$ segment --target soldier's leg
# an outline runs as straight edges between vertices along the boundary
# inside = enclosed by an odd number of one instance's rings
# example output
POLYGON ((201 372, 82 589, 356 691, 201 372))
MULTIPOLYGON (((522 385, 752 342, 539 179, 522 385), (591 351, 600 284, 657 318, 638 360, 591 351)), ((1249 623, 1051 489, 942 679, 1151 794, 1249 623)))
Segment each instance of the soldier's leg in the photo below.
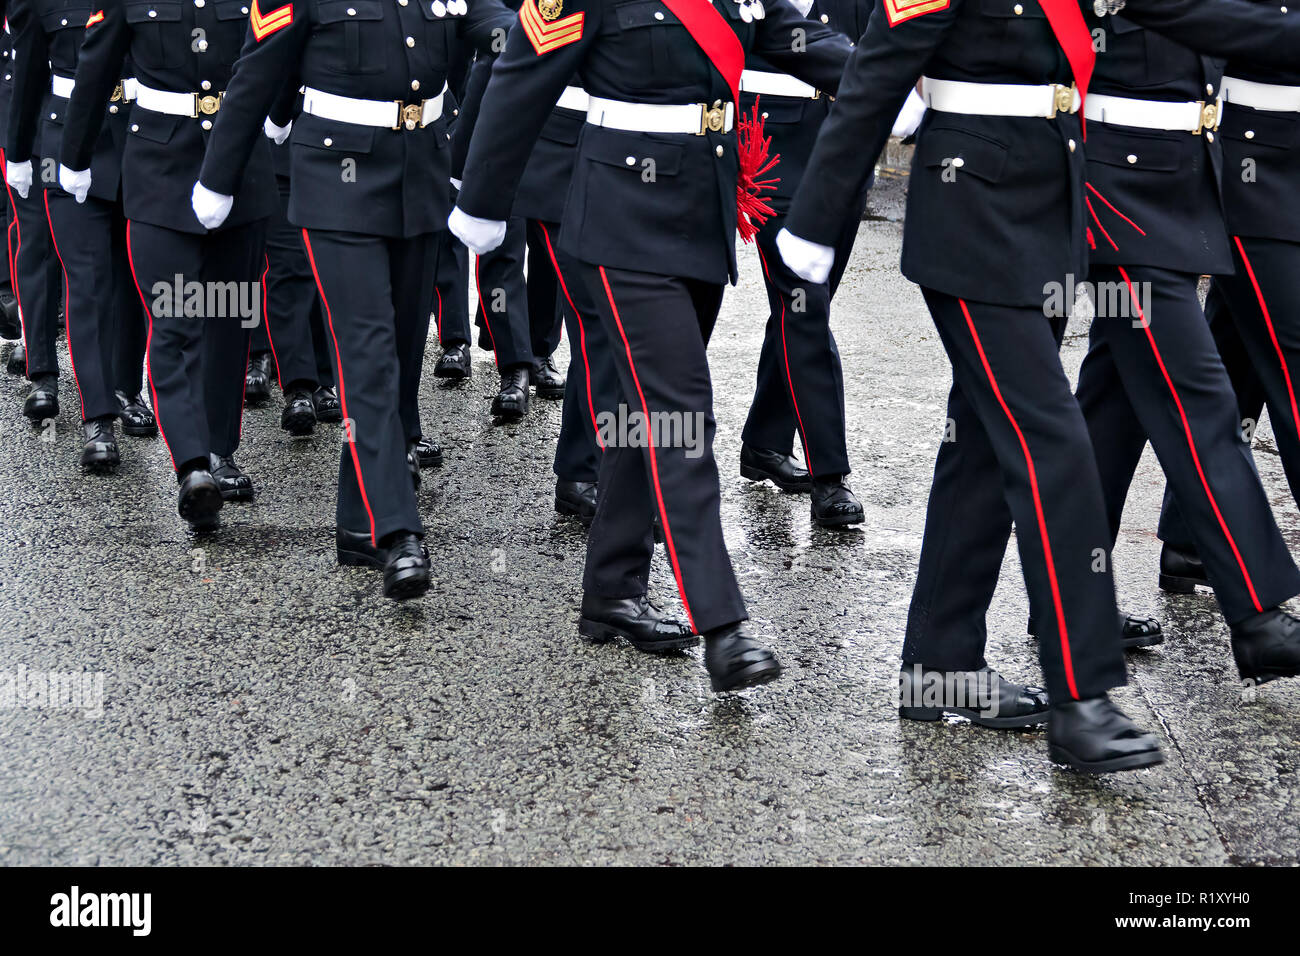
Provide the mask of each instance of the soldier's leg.
MULTIPOLYGON (((279 384, 286 393, 295 389, 314 389, 320 384, 313 341, 312 318, 318 301, 315 285, 302 243, 301 230, 288 222, 284 212, 287 202, 286 195, 279 211, 268 224, 266 239, 264 295, 264 329, 268 346, 272 351, 279 384)), ((287 183, 278 177, 283 192, 287 192, 287 183)), ((256 352, 258 332, 254 332, 254 347, 256 352)))
POLYGON ((551 356, 558 347, 565 325, 561 306, 563 299, 552 268, 545 235, 538 221, 528 220, 526 229, 528 270, 527 285, 531 351, 536 359, 542 360, 551 356))
POLYGON ((533 359, 528 314, 528 298, 524 272, 526 245, 526 221, 520 218, 512 218, 509 222, 505 239, 499 248, 477 258, 475 264, 479 317, 483 322, 492 343, 497 365, 503 371, 514 367, 531 365, 533 359))
POLYGON ((15 266, 18 300, 22 316, 23 337, 26 353, 26 376, 32 380, 58 376, 58 365, 55 345, 58 333, 57 315, 63 278, 54 249, 44 205, 44 193, 34 184, 26 200, 11 192, 17 216, 15 266))
MULTIPOLYGON (((978 417, 997 462, 1006 502, 1018 530, 1017 542, 1031 606, 1040 614, 1039 649, 1045 681, 1053 703, 1096 697, 1125 682, 1113 581, 1108 559, 1109 538, 1096 462, 1085 423, 1060 362, 1058 347, 1061 321, 1044 317, 1041 309, 972 303, 925 289, 926 300, 953 365, 955 383, 978 417)), ((976 507, 959 506, 951 513, 954 524, 976 518, 976 507)), ((958 420, 955 453, 960 456, 974 450, 961 447, 967 439, 958 420)), ((959 587, 959 580, 937 585, 959 587)), ((960 567, 955 554, 949 567, 960 567)))
POLYGON ((257 221, 220 230, 205 237, 202 277, 207 289, 229 284, 238 291, 237 302, 249 305, 248 315, 233 307, 234 296, 227 297, 229 314, 205 319, 204 342, 205 411, 208 419, 212 453, 220 457, 232 457, 240 442, 243 408, 243 370, 250 351, 251 331, 262 321, 261 278, 265 265, 266 220, 257 221))
POLYGON ((445 350, 457 344, 466 345, 470 344, 470 327, 468 307, 469 289, 469 251, 449 230, 439 234, 441 246, 439 251, 437 280, 435 285, 434 310, 440 344, 445 350))
MULTIPOLYGON (((1300 591, 1300 575, 1279 532, 1253 462, 1249 446, 1242 439, 1236 400, 1196 296, 1196 276, 1148 267, 1125 269, 1098 267, 1089 275, 1096 288, 1124 290, 1130 303, 1119 316, 1097 315, 1093 328, 1107 344, 1132 405, 1155 450, 1195 540, 1201 558, 1229 624, 1237 624, 1275 607, 1300 591)), ((1120 296, 1106 296, 1109 301, 1122 302, 1120 296)))
MULTIPOLYGON (((386 536, 401 531, 423 533, 407 459, 407 444, 399 410, 399 372, 389 239, 331 231, 303 230, 305 246, 321 298, 332 352, 336 358, 336 378, 344 419, 337 511, 338 528, 369 536, 372 546, 378 546, 386 536)), ((427 298, 419 307, 427 308, 427 298)))
POLYGON ((422 436, 419 406, 419 391, 431 317, 427 305, 432 292, 442 232, 391 241, 390 246, 390 281, 393 291, 396 344, 399 363, 399 406, 403 429, 408 442, 418 441, 422 436))
MULTIPOLYGON (((126 220, 120 199, 113 204, 112 289, 116 313, 116 340, 114 344, 113 365, 114 388, 133 400, 140 398, 144 385, 144 363, 147 340, 148 318, 135 289, 126 244, 126 220)), ((152 434, 156 429, 146 406, 140 401, 140 410, 148 420, 139 422, 145 433, 152 434)))

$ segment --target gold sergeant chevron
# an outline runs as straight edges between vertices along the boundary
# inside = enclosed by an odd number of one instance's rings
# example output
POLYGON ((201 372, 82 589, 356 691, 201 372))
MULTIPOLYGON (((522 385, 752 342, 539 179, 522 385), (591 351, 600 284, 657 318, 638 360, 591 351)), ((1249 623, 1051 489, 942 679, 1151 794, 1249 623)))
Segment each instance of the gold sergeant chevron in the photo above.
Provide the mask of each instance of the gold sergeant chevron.
POLYGON ((582 36, 585 14, 581 12, 548 23, 539 11, 535 0, 525 0, 520 11, 520 21, 527 37, 539 56, 578 41, 582 36))
POLYGON ((293 13, 292 2, 263 15, 260 10, 256 0, 252 1, 250 16, 250 23, 255 39, 259 42, 267 36, 291 24, 293 13))
POLYGON ((950 5, 951 0, 884 0, 884 6, 888 21, 891 27, 896 26, 900 23, 929 13, 947 9, 950 5))

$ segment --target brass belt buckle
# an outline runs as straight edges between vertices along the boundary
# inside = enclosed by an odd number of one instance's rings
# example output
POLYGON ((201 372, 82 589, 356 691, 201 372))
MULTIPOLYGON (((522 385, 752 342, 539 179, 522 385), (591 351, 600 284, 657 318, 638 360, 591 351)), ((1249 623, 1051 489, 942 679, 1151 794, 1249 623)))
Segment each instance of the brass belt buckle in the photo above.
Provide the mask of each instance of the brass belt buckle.
POLYGON ((409 131, 416 129, 422 122, 424 108, 422 103, 412 104, 404 104, 398 100, 399 114, 398 112, 399 125, 393 129, 404 128, 409 131))
POLYGON ((1199 101, 1197 105, 1200 109, 1198 122, 1198 126, 1194 131, 1194 135, 1199 135, 1206 130, 1214 131, 1218 128, 1221 116, 1218 102, 1211 102, 1199 101))
POLYGON ((1052 111, 1047 118, 1054 119, 1060 113, 1073 113, 1075 90, 1073 85, 1067 87, 1060 84, 1052 84, 1053 96, 1052 111))
POLYGON ((218 112, 220 107, 222 94, 209 94, 203 95, 195 94, 195 116, 200 114, 207 115, 212 115, 218 112))
POLYGON ((701 126, 698 135, 702 136, 709 132, 723 132, 725 128, 725 109, 721 100, 717 100, 711 108, 701 103, 701 126))
POLYGON ((111 102, 118 102, 124 99, 124 85, 120 81, 115 87, 111 97, 111 102))

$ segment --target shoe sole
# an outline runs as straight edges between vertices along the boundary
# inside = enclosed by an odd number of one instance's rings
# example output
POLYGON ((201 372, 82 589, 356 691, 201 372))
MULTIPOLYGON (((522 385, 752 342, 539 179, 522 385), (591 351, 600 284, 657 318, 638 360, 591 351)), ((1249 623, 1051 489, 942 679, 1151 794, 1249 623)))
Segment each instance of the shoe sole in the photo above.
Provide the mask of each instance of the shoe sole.
POLYGON ((583 526, 589 528, 594 520, 594 514, 585 513, 581 508, 561 499, 555 498, 555 511, 559 514, 563 516, 575 518, 581 522, 583 526))
POLYGON ((219 526, 219 513, 224 503, 224 498, 217 489, 205 488, 179 505, 179 515, 197 531, 202 532, 214 531, 219 526))
POLYGON ((817 518, 815 515, 812 520, 819 526, 824 528, 833 529, 843 528, 862 523, 865 521, 865 515, 858 515, 856 516, 847 516, 823 519, 817 518))
POLYGON ((1149 647, 1164 644, 1166 639, 1163 633, 1142 637, 1126 638, 1121 638, 1121 646, 1126 650, 1131 649, 1149 647))
POLYGON ((439 467, 443 466, 444 460, 443 455, 439 455, 433 458, 417 458, 418 463, 421 470, 439 467))
POLYGON ((782 668, 774 659, 750 665, 740 671, 718 678, 710 675, 711 689, 716 693, 737 691, 770 683, 778 679, 782 673, 782 668))
POLYGON ((1049 744, 1049 757, 1054 762, 1084 773, 1097 774, 1139 769, 1164 764, 1164 756, 1159 750, 1149 751, 1101 761, 1085 761, 1078 758, 1059 745, 1049 744))
POLYGON ((1208 580, 1203 578, 1193 578, 1160 573, 1158 581, 1160 589, 1170 593, 1185 594, 1190 594, 1194 593, 1198 585, 1202 587, 1210 587, 1208 580))
POLYGON ((264 394, 260 393, 252 393, 246 392, 244 397, 245 407, 257 408, 266 404, 270 398, 270 391, 264 394))
POLYGON ((312 434, 316 424, 316 417, 314 412, 302 412, 289 416, 282 416, 281 428, 292 435, 300 437, 312 434))
POLYGON ((535 387, 535 393, 538 398, 551 401, 561 400, 564 398, 565 390, 562 386, 557 389, 535 387))
POLYGON ((126 425, 126 422, 120 422, 123 434, 133 437, 154 437, 157 433, 157 425, 151 426, 126 425))
POLYGON ((638 640, 625 630, 614 626, 583 617, 579 620, 579 635, 589 643, 598 645, 608 643, 620 638, 629 642, 637 649, 646 653, 657 654, 687 649, 697 646, 700 640, 698 635, 652 641, 638 640))
POLYGON ((434 376, 437 378, 460 381, 465 380, 471 377, 471 373, 460 369, 441 369, 435 368, 434 376))
POLYGON ((220 493, 224 501, 233 502, 246 502, 254 500, 256 495, 255 489, 228 491, 223 489, 220 493))
POLYGON ((342 566, 361 567, 383 570, 384 566, 383 560, 367 553, 356 551, 336 545, 336 556, 338 565, 342 566))
POLYGON ((769 481, 784 493, 795 494, 810 493, 812 489, 812 483, 810 479, 807 483, 799 482, 787 482, 767 472, 750 465, 742 464, 739 469, 742 477, 755 482, 769 481))
POLYGON ((430 572, 428 567, 407 569, 392 576, 385 576, 383 593, 385 597, 395 601, 403 601, 413 599, 424 595, 430 587, 430 572))
POLYGON ((80 460, 80 465, 84 472, 99 474, 110 474, 116 471, 120 463, 120 455, 107 455, 103 453, 97 453, 88 457, 83 454, 80 460))
POLYGON ((50 408, 44 411, 38 411, 34 408, 30 410, 25 405, 21 413, 35 425, 38 426, 45 420, 58 418, 59 409, 57 404, 50 408))
POLYGON ((316 421, 323 424, 340 424, 342 421, 342 416, 340 411, 328 412, 323 414, 319 412, 316 413, 316 421))
POLYGON ((976 711, 966 708, 936 708, 899 706, 899 716, 904 719, 923 722, 939 721, 946 713, 964 718, 979 726, 991 729, 1020 729, 1040 726, 1048 723, 1050 711, 1046 710, 1015 717, 983 717, 976 711))
POLYGON ((511 422, 520 420, 526 415, 527 409, 527 405, 506 407, 494 400, 491 407, 491 415, 496 419, 503 423, 511 422))

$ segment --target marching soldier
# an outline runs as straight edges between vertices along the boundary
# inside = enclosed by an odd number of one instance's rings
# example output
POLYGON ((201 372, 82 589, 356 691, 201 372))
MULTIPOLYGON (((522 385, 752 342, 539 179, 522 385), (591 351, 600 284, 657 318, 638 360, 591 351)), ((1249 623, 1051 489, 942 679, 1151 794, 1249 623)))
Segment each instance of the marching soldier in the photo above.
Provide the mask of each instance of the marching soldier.
MULTIPOLYGON (((787 268, 774 245, 814 144, 830 108, 830 98, 817 89, 771 67, 759 57, 749 57, 741 81, 741 109, 747 114, 758 104, 772 139, 771 152, 781 158, 772 176, 778 179, 771 203, 777 213, 763 225, 756 239, 770 306, 753 397, 743 433, 740 468, 743 478, 770 481, 785 492, 811 492, 812 520, 824 527, 847 527, 864 521, 863 508, 844 480, 849 473, 842 368, 830 321, 830 305, 851 252, 868 191, 865 187, 853 201, 836 246, 836 263, 826 285, 810 286, 787 268), (794 435, 800 436, 806 468, 791 455, 794 435)), ((817 0, 803 7, 800 0, 791 0, 801 13, 855 40, 864 33, 873 5, 867 0, 817 0)))
POLYGON ((775 657, 747 634, 745 608, 723 540, 717 467, 713 454, 712 392, 706 349, 722 300, 724 284, 736 276, 734 237, 739 220, 748 236, 763 209, 755 178, 763 162, 758 129, 743 141, 736 135, 740 77, 747 51, 754 51, 811 85, 834 92, 849 46, 840 35, 800 18, 791 6, 757 0, 671 0, 617 3, 600 0, 526 0, 483 101, 452 228, 474 252, 483 253, 501 244, 530 151, 565 87, 578 72, 590 97, 564 214, 560 246, 574 263, 564 270, 568 286, 580 286, 591 310, 583 320, 603 324, 617 369, 621 404, 644 424, 643 440, 609 441, 601 458, 598 503, 589 536, 580 631, 591 641, 623 636, 649 652, 689 646, 705 635, 705 662, 715 691, 733 690, 775 679, 781 671, 775 657), (661 616, 647 600, 646 586, 653 549, 652 508, 657 511, 687 622, 661 616), (655 439, 652 422, 689 420, 702 426, 693 445, 655 439))
POLYGON ((197 531, 216 529, 223 500, 251 500, 254 483, 234 462, 242 418, 243 373, 249 349, 249 329, 261 319, 260 308, 251 308, 261 275, 266 222, 275 209, 276 194, 268 144, 260 142, 235 174, 238 198, 223 228, 207 228, 190 209, 190 193, 245 30, 251 0, 161 4, 148 0, 109 0, 90 17, 65 118, 59 177, 64 189, 82 196, 95 184, 90 162, 106 111, 128 52, 136 72, 137 87, 122 168, 128 254, 138 294, 149 313, 149 376, 155 412, 179 482, 178 512, 197 531))
MULTIPOLYGON (((4 269, 0 271, 0 340, 17 341, 6 364, 8 371, 19 374, 23 371, 23 365, 15 363, 12 356, 18 351, 21 338, 21 326, 15 286, 13 279, 13 250, 16 243, 14 232, 16 225, 14 208, 7 191, 0 201, 4 205, 5 257, 4 269)), ((0 2, 0 20, 4 25, 4 35, 0 37, 0 129, 7 129, 9 105, 12 91, 11 40, 4 11, 7 4, 0 2)), ((0 145, 0 164, 3 163, 3 147, 0 145)))
MULTIPOLYGON (((1087 199, 1095 244, 1088 278, 1098 304, 1088 352, 1079 375, 1078 398, 1093 437, 1114 541, 1128 488, 1148 439, 1153 445, 1231 630, 1234 655, 1242 678, 1257 681, 1300 674, 1300 622, 1278 606, 1300 592, 1300 574, 1279 531, 1247 445, 1243 443, 1236 399, 1196 294, 1200 274, 1232 274, 1233 258, 1219 197, 1222 163, 1219 106, 1223 65, 1119 16, 1103 17, 1106 39, 1085 113, 1089 122, 1087 199)), ((1199 44, 1219 53, 1229 30, 1253 29, 1259 46, 1272 43, 1270 29, 1278 9, 1255 6, 1247 27, 1221 21, 1199 44)), ((1263 59, 1265 53, 1240 42, 1225 51, 1263 59)))
MULTIPOLYGON (((1049 719, 1049 750, 1054 760, 1092 773, 1149 766, 1162 760, 1155 738, 1139 730, 1105 695, 1125 681, 1101 481, 1085 423, 1057 354, 1066 318, 1045 308, 1045 290, 1070 288, 1087 263, 1083 107, 1096 61, 1090 25, 1078 0, 1006 0, 1006 5, 955 0, 881 0, 853 57, 778 244, 794 271, 815 282, 828 277, 844 212, 842 197, 860 190, 900 108, 919 75, 929 111, 918 133, 902 255, 903 273, 921 286, 954 369, 948 412, 953 437, 939 453, 904 652, 903 699, 921 684, 979 671, 996 695, 997 708, 967 714, 985 726, 1029 726, 1049 719), (985 619, 1013 519, 1032 608, 1042 617, 1040 652, 1048 693, 1004 681, 984 663, 985 619)), ((1179 40, 1216 34, 1221 47, 1252 51, 1264 29, 1282 57, 1300 52, 1300 19, 1277 14, 1246 20, 1239 0, 1128 0, 1128 17, 1179 40)), ((933 720, 950 707, 901 706, 903 717, 933 720)), ((1101 0, 1100 10, 1122 7, 1122 0, 1101 0)))
POLYGON ((450 167, 444 110, 450 52, 465 41, 487 50, 513 20, 497 0, 397 0, 396 6, 371 0, 315 0, 263 10, 252 0, 251 30, 193 193, 195 213, 212 228, 225 220, 249 155, 258 147, 264 125, 283 136, 288 116, 268 115, 284 86, 304 86, 302 111, 292 131, 290 221, 299 227, 320 294, 333 349, 346 438, 340 465, 336 537, 338 562, 383 569, 385 596, 399 601, 420 596, 429 586, 430 570, 408 457, 409 422, 402 416, 403 401, 423 359, 436 266, 437 233, 444 228, 450 167))
MULTIPOLYGON (((438 267, 432 309, 439 342, 443 352, 435 366, 434 376, 456 382, 472 377, 472 363, 469 349, 471 338, 468 310, 469 284, 468 250, 449 230, 439 233, 438 267)), ((453 53, 448 80, 449 91, 458 103, 464 101, 472 63, 472 50, 457 49, 453 53)), ((456 158, 456 130, 461 110, 453 107, 451 127, 453 139, 453 170, 463 165, 463 157, 456 158)), ((449 181, 452 206, 459 188, 459 177, 449 181)))
POLYGON ((42 176, 44 205, 56 255, 64 273, 65 317, 69 353, 81 408, 83 443, 80 461, 83 470, 113 472, 121 460, 113 423, 121 416, 126 434, 149 435, 157 432, 153 417, 140 395, 145 345, 145 321, 132 279, 125 246, 126 222, 120 199, 121 156, 126 141, 129 104, 134 95, 134 76, 123 76, 106 108, 107 116, 93 152, 91 190, 74 197, 60 190, 54 168, 85 25, 79 8, 71 8, 62 0, 20 0, 13 8, 16 56, 14 91, 8 134, 9 156, 31 156, 38 140, 48 168, 42 176))

